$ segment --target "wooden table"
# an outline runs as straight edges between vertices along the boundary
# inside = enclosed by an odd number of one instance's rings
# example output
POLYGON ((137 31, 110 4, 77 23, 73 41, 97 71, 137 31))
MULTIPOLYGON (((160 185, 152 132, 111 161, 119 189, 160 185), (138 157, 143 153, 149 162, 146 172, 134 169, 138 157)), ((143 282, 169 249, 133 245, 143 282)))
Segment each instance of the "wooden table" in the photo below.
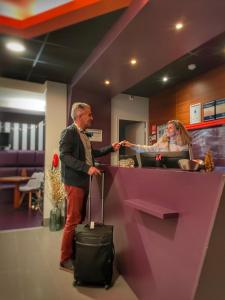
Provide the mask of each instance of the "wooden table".
POLYGON ((3 183, 13 183, 15 184, 14 189, 14 200, 13 202, 14 208, 18 208, 20 205, 20 198, 21 192, 20 194, 19 188, 20 184, 29 180, 30 178, 31 177, 15 176, 10 176, 8 177, 0 177, 0 182, 3 183))

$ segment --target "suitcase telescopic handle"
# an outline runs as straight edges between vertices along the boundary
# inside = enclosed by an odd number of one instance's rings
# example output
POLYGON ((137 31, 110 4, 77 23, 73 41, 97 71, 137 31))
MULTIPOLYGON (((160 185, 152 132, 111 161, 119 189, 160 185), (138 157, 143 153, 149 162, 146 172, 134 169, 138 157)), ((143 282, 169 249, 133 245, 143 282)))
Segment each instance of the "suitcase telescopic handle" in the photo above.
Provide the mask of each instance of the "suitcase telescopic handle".
MULTIPOLYGON (((103 171, 101 171, 101 202, 101 219, 103 225, 104 223, 104 184, 105 176, 103 171)), ((88 203, 88 221, 90 225, 91 219, 91 195, 92 181, 93 179, 91 175, 89 178, 89 186, 88 203)))

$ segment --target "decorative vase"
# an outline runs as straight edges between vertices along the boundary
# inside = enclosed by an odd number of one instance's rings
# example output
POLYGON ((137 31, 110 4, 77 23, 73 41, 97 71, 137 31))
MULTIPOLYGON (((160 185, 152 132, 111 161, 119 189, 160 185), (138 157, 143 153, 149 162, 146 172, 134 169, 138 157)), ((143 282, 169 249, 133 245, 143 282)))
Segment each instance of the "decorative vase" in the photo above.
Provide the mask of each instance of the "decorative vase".
POLYGON ((61 229, 62 227, 62 222, 61 209, 57 206, 52 209, 51 209, 50 213, 50 217, 49 226, 50 231, 57 231, 61 229))

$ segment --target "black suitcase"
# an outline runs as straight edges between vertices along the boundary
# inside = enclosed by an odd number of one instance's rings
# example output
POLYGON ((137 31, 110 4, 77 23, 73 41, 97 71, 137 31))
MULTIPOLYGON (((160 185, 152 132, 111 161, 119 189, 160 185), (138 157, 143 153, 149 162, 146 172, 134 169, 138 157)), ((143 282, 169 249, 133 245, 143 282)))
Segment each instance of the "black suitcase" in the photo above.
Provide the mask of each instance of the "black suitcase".
POLYGON ((80 224, 76 226, 75 233, 75 259, 74 282, 74 286, 79 285, 103 285, 106 289, 111 286, 113 270, 114 251, 113 238, 113 225, 104 225, 104 172, 101 176, 102 178, 102 191, 101 195, 102 207, 102 224, 97 223, 91 222, 91 190, 92 178, 90 177, 89 191, 88 202, 88 218, 89 224, 80 224), (94 229, 90 226, 94 224, 94 229))

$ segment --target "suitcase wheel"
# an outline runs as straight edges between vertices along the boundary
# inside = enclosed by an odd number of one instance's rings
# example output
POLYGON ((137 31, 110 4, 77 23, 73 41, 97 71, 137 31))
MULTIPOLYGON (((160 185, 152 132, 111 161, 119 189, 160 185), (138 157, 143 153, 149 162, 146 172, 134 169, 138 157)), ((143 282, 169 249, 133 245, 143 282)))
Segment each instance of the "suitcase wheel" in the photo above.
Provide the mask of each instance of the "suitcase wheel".
POLYGON ((75 279, 73 282, 73 286, 76 287, 77 283, 75 279))
POLYGON ((80 285, 82 283, 80 281, 76 280, 73 281, 73 286, 75 287, 80 285))
POLYGON ((105 286, 104 286, 106 290, 109 289, 111 285, 109 284, 105 284, 105 286))

